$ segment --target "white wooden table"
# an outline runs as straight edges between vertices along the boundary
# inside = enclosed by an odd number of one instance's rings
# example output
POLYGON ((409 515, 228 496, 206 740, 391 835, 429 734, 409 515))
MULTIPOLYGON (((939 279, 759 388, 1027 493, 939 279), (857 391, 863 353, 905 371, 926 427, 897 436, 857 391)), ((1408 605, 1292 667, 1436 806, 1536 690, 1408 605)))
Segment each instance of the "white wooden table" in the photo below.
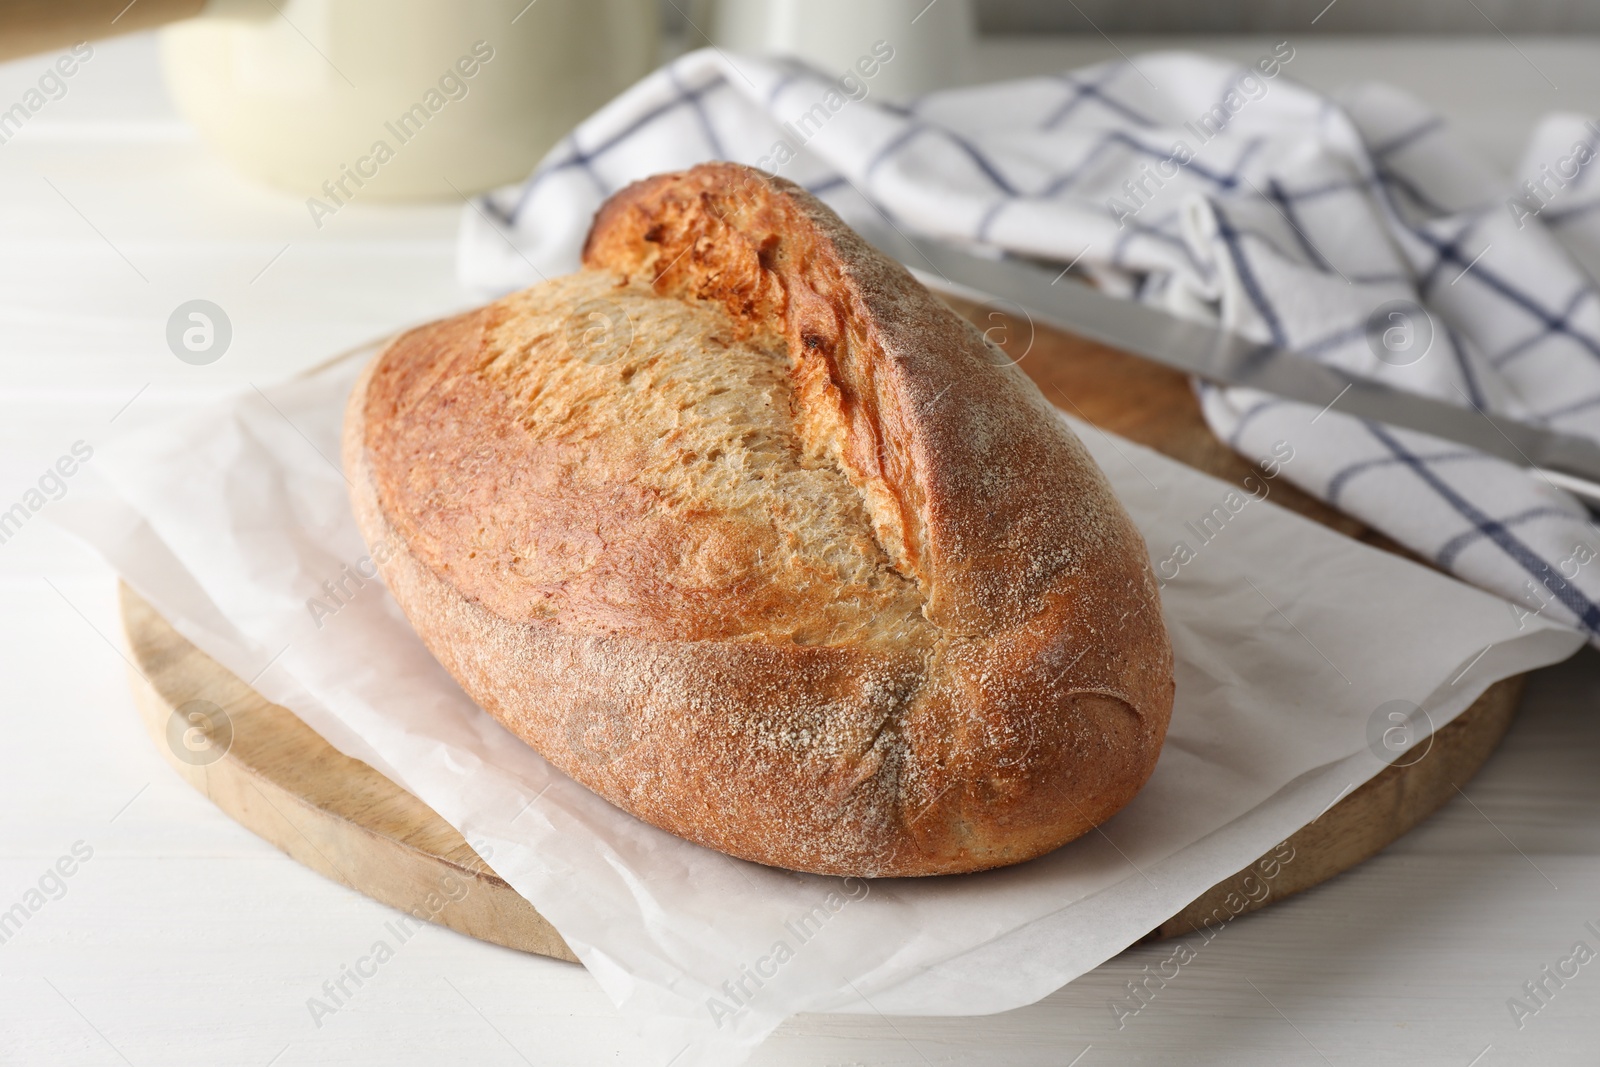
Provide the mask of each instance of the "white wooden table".
MULTIPOLYGON (((643 1063, 650 1049, 627 1029, 583 969, 488 946, 435 927, 412 939, 344 1009, 315 1027, 305 1002, 381 935, 387 909, 306 870, 232 823, 169 771, 139 727, 116 650, 113 575, 37 517, 0 548, 0 664, 6 686, 0 728, 0 910, 40 903, 0 947, 0 1064, 106 1064, 643 1063)), ((1587 654, 1534 678, 1520 723, 1465 796, 1357 872, 1229 927, 1119 1031, 1108 1003, 1171 946, 1136 948, 1033 1007, 988 1018, 805 1017, 789 1023, 754 1058, 760 1064, 1427 1064, 1600 1064, 1600 962, 1580 969, 1519 1031, 1506 1002, 1583 940, 1600 951, 1600 837, 1600 658, 1587 654)), ((76 441, 88 442, 244 385, 284 378, 361 339, 474 302, 452 279, 457 205, 386 208, 357 203, 318 233, 300 201, 249 184, 208 153, 173 116, 161 90, 152 39, 103 43, 69 88, 0 149, 0 511, 12 505, 76 441), (196 296, 221 304, 235 327, 231 351, 211 367, 180 364, 163 343, 171 309, 196 296)), ((1600 64, 1590 41, 1358 42, 1303 34, 1292 75, 1323 87, 1350 76, 1387 78, 1434 102, 1503 165, 1516 156, 1532 118, 1550 109, 1600 110, 1600 64)), ((1115 55, 1108 42, 1096 38, 984 44, 974 75, 999 76, 1052 69, 1115 55)), ((0 108, 16 100, 46 66, 42 58, 0 66, 0 108)), ((1211 41, 1210 48, 1249 60, 1262 42, 1211 41)))

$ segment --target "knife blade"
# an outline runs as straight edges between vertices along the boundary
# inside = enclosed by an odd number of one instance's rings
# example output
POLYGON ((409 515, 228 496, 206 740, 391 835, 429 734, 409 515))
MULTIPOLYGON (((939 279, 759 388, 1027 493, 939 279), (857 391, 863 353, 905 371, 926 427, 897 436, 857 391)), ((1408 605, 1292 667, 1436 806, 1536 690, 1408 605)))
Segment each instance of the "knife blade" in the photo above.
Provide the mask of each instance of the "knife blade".
POLYGON ((1271 344, 1252 341, 1224 329, 1102 292, 1022 259, 983 257, 944 241, 915 238, 878 220, 855 223, 857 233, 885 254, 900 261, 930 289, 978 301, 1010 301, 1038 322, 1102 343, 1217 384, 1241 386, 1454 441, 1521 466, 1581 499, 1592 510, 1600 510, 1600 443, 1400 389, 1332 367, 1271 344))

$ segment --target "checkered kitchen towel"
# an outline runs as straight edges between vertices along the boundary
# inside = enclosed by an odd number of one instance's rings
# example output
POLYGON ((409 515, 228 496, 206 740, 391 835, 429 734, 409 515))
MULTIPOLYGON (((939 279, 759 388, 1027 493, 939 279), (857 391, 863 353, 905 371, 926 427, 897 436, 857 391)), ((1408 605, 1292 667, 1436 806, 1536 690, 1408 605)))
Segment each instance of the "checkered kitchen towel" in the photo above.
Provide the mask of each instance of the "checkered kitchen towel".
MULTIPOLYGON (((459 267, 467 284, 502 291, 574 269, 590 216, 604 197, 642 176, 720 158, 761 166, 808 187, 849 220, 881 214, 903 230, 1066 263, 1104 288, 1414 390, 1600 439, 1600 167, 1594 161, 1600 126, 1574 116, 1551 116, 1534 132, 1519 185, 1488 168, 1419 102, 1387 86, 1367 85, 1328 99, 1290 82, 1294 50, 1285 43, 1245 68, 1195 54, 1155 54, 1052 76, 932 93, 901 107, 873 92, 872 77, 893 60, 891 45, 838 74, 707 50, 689 54, 645 79, 577 128, 522 185, 477 200, 464 214, 459 267)), ((1600 536, 1574 500, 1514 466, 1455 444, 1241 388, 1199 387, 1206 418, 1219 436, 1250 459, 1293 450, 1284 477, 1470 582, 1508 597, 1510 610, 1569 622, 1600 640, 1600 536)))

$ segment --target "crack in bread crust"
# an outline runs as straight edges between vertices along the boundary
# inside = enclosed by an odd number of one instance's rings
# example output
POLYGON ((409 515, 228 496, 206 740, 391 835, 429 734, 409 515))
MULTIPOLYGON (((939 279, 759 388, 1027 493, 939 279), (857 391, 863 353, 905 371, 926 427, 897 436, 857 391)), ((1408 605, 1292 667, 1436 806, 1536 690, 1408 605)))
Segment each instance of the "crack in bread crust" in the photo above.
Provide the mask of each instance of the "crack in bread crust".
POLYGON ((399 542, 384 577, 425 642, 478 702, 565 771, 634 815, 699 843, 760 862, 828 874, 917 875, 981 869, 1032 858, 1088 830, 1128 802, 1152 771, 1171 711, 1173 666, 1146 549, 1091 459, 1021 372, 995 359, 982 336, 795 186, 734 164, 711 164, 629 186, 601 208, 585 248, 585 270, 402 337, 370 365, 351 400, 344 449, 364 535, 399 542))
POLYGON ((626 191, 603 207, 584 251, 585 264, 648 284, 652 291, 697 305, 719 306, 730 315, 740 336, 787 352, 795 396, 797 427, 811 452, 828 455, 862 496, 877 539, 897 569, 926 586, 921 508, 909 454, 896 447, 881 419, 874 379, 878 356, 870 319, 829 243, 813 239, 799 201, 771 195, 762 181, 728 169, 715 181, 669 188, 642 213, 626 191))

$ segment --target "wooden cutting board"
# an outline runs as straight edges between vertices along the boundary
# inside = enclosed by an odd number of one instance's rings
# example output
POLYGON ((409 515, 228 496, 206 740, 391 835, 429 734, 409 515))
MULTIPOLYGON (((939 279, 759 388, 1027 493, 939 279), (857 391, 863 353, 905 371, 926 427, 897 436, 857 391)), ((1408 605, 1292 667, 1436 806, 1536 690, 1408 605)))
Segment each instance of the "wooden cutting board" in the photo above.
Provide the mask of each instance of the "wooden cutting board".
MULTIPOLYGON (((162 753, 187 780, 236 820, 307 866, 386 904, 486 941, 575 962, 575 957, 555 929, 477 856, 461 835, 424 804, 365 764, 342 755, 286 709, 274 705, 184 639, 135 592, 121 587, 122 617, 135 673, 130 675, 145 725, 162 753)), ((1308 888, 1360 863, 1409 830, 1456 793, 1492 753, 1515 717, 1522 678, 1502 680, 1436 735, 1422 758, 1385 769, 1290 838, 1287 844, 1214 887, 1151 933, 1170 937, 1222 921, 1308 888)), ((990 308, 958 304, 1034 378, 1049 399, 1064 410, 1235 484, 1255 471, 1207 431, 1191 388, 1183 376, 1091 342, 1008 317, 990 308)), ((1280 481, 1274 483, 1272 500, 1352 537, 1405 555, 1396 545, 1280 481)))

